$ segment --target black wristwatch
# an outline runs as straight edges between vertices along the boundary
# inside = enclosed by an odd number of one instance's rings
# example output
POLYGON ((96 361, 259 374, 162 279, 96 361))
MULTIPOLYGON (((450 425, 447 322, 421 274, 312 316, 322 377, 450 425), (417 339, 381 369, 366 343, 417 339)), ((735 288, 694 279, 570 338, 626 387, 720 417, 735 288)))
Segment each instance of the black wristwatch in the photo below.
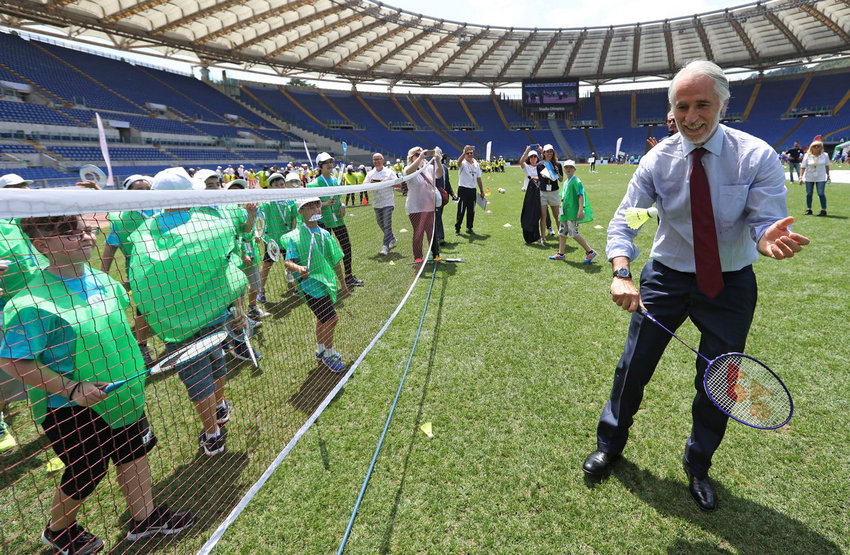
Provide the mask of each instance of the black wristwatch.
POLYGON ((613 270, 613 278, 629 279, 630 280, 632 279, 632 275, 630 271, 627 267, 622 267, 613 270))

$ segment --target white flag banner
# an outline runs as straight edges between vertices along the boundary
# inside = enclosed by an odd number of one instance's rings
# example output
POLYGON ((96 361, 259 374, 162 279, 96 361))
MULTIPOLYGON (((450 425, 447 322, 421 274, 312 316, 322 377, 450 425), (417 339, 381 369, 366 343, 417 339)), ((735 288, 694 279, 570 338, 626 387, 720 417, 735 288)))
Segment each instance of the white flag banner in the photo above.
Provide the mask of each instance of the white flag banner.
POLYGON ((486 145, 486 153, 485 160, 490 163, 491 157, 491 151, 492 141, 488 141, 486 145))
POLYGON ((621 137, 617 139, 615 152, 615 156, 619 157, 620 153, 620 149, 622 142, 622 137, 621 137))
POLYGON ((114 182, 112 169, 107 144, 105 132, 100 114, 96 112, 96 118, 98 129, 101 152, 107 167, 107 178, 106 185, 110 188, 114 188, 114 182))
POLYGON ((311 156, 307 145, 306 140, 303 140, 304 147, 306 155, 312 170, 314 167, 313 160, 311 156))

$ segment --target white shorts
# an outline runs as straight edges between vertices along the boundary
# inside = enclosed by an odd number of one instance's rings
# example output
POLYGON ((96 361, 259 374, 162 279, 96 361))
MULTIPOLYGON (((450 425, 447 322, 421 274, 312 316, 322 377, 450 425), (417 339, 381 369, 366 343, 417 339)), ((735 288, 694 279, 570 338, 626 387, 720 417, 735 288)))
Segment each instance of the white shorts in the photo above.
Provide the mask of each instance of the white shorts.
POLYGON ((570 221, 564 221, 560 222, 559 233, 560 236, 569 237, 575 237, 579 235, 578 230, 578 222, 574 220, 570 221))
POLYGON ((559 191, 540 191, 541 206, 561 206, 562 199, 560 198, 559 191))

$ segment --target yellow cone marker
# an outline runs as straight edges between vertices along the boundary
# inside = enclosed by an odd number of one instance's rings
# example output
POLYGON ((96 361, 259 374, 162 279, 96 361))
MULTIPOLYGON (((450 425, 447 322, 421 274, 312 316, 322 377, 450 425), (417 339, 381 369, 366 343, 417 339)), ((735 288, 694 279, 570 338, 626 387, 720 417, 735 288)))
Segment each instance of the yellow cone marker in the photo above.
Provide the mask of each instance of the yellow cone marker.
POLYGON ((404 228, 402 228, 398 231, 401 233, 405 233, 409 231, 404 228))
POLYGON ((57 457, 52 457, 48 462, 45 469, 49 472, 57 472, 65 468, 65 464, 57 457))
POLYGON ((389 260, 389 265, 395 265, 395 262, 391 260, 390 262, 389 260))
POLYGON ((426 422, 421 426, 421 430, 430 438, 431 438, 435 437, 432 431, 432 423, 430 422, 426 422))
POLYGON ((504 227, 509 228, 507 227, 512 227, 512 225, 508 223, 504 224, 504 227))

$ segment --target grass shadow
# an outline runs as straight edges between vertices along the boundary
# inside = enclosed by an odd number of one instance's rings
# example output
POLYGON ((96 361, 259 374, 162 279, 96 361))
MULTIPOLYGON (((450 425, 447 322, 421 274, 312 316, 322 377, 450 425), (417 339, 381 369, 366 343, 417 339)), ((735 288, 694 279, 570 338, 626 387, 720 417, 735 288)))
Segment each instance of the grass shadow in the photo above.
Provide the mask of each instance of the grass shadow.
MULTIPOLYGON (((755 555, 764 553, 841 554, 841 548, 833 542, 810 528, 802 522, 770 508, 738 496, 724 486, 722 480, 713 482, 718 497, 718 510, 713 513, 702 513, 689 496, 683 472, 681 481, 660 478, 648 470, 639 468, 627 459, 623 459, 613 467, 611 475, 620 481, 627 489, 667 518, 681 519, 701 528, 707 532, 720 538, 738 553, 755 555)), ((690 549, 695 546, 678 541, 669 547, 677 552, 695 552, 690 549)))
POLYGON ((331 390, 335 387, 345 374, 344 372, 335 373, 331 371, 322 364, 319 364, 309 372, 299 388, 287 401, 292 406, 298 410, 308 415, 312 415, 331 390))
MULTIPOLYGON (((190 537, 209 537, 214 529, 223 521, 244 495, 245 485, 241 483, 240 476, 248 465, 249 458, 246 452, 226 452, 218 456, 208 457, 200 454, 191 462, 176 468, 171 476, 154 485, 154 498, 157 504, 166 504, 174 510, 190 510, 195 514, 196 520, 192 527, 178 534, 166 536, 158 535, 132 542, 122 541, 112 547, 109 553, 148 553, 163 550, 171 552, 180 552, 180 542, 190 537)), ((118 520, 127 523, 131 517, 126 509, 118 520)))

